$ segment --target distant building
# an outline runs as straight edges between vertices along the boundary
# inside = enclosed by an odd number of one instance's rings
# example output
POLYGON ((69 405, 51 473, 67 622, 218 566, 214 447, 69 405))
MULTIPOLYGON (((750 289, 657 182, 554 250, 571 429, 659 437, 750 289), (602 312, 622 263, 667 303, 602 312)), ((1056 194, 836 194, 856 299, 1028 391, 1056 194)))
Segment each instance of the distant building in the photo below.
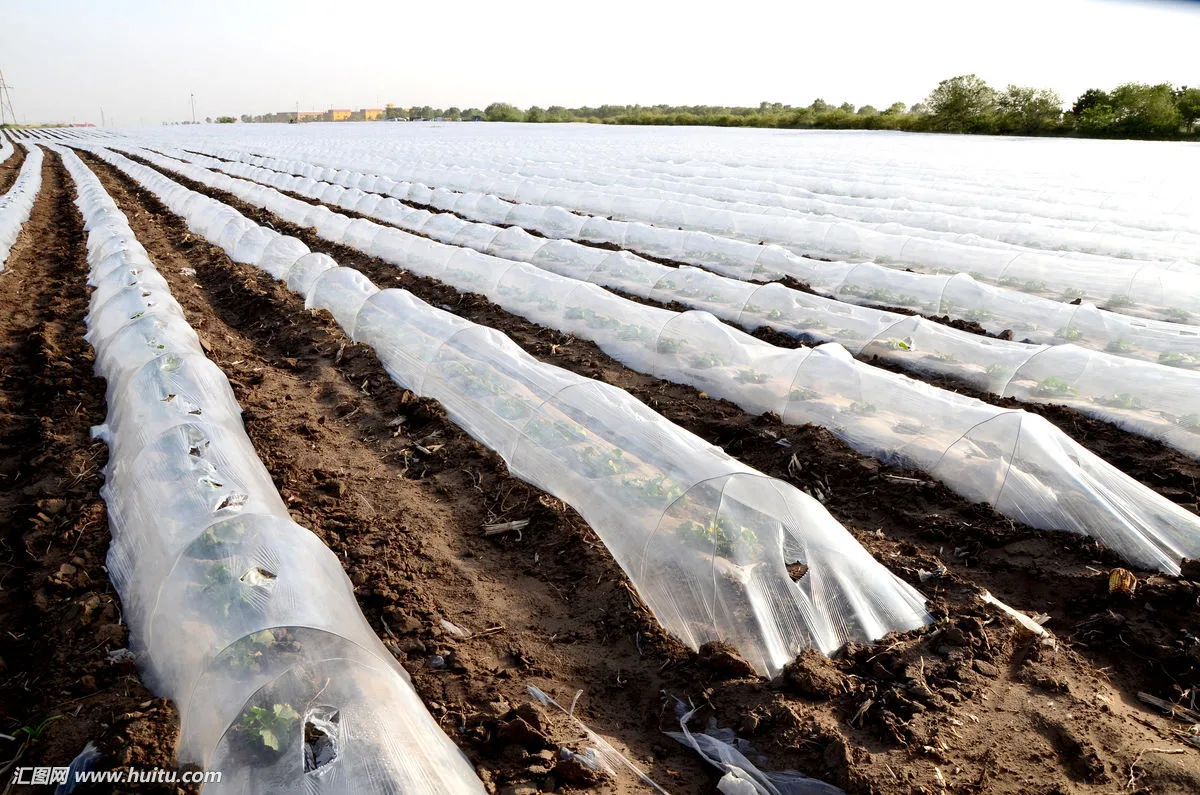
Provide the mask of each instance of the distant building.
POLYGON ((367 108, 360 111, 361 112, 363 120, 370 121, 382 120, 385 116, 385 109, 377 108, 367 108))
POLYGON ((349 121, 353 113, 353 111, 349 109, 330 109, 325 115, 325 121, 349 121))
MULTIPOLYGON (((298 121, 302 122, 317 121, 323 120, 325 116, 325 112, 319 111, 299 111, 295 114, 298 121)), ((286 113, 279 115, 287 115, 286 113)))

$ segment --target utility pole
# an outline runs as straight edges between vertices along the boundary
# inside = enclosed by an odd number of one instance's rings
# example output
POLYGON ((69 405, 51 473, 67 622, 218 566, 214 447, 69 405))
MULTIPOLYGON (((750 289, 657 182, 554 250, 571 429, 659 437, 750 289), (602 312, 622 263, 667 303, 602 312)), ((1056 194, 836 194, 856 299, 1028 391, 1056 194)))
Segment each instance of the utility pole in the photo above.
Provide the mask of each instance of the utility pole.
POLYGON ((194 93, 191 93, 190 96, 191 101, 192 119, 192 123, 196 124, 195 106, 194 99, 194 93))
POLYGON ((7 123, 7 118, 10 117, 13 124, 17 124, 17 117, 13 108, 9 91, 12 87, 5 82, 2 71, 0 71, 0 125, 7 123))
POLYGON ((105 116, 103 108, 102 107, 100 108, 101 116, 102 120, 101 127, 105 127, 105 116))

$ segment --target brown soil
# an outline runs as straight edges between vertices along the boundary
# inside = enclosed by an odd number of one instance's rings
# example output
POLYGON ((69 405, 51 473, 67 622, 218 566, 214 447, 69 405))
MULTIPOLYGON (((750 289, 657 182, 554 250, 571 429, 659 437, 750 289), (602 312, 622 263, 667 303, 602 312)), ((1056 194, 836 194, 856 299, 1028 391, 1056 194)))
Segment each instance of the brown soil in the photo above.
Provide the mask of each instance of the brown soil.
MULTIPOLYGON (((160 266, 246 408, 249 435, 299 518, 345 559, 367 617, 411 671, 420 694, 449 733, 496 784, 563 784, 569 771, 550 782, 537 746, 570 744, 575 736, 566 725, 523 705, 525 685, 536 684, 565 703, 582 688, 579 714, 674 792, 711 790, 713 777, 659 732, 672 727, 674 695, 752 740, 774 768, 794 767, 857 792, 1190 792, 1200 790, 1200 758, 1181 738, 1186 726, 1137 701, 1138 690, 1190 706, 1200 658, 1199 585, 1142 571, 1133 597, 1108 595, 1108 572, 1120 563, 1084 538, 1029 530, 957 497, 919 473, 894 470, 852 452, 825 431, 747 415, 734 406, 622 368, 589 343, 531 325, 486 302, 320 239, 221 193, 180 180, 361 270, 381 286, 397 286, 507 334, 540 359, 624 387, 669 418, 748 463, 814 493, 883 563, 926 593, 938 622, 928 629, 845 650, 833 660, 807 654, 774 683, 742 674, 721 650, 692 655, 658 632, 597 540, 571 510, 507 476, 502 463, 444 420, 435 406, 393 386, 370 352, 348 342, 323 314, 309 314, 278 284, 192 236, 149 195, 89 157, 160 266), (1053 644, 1022 637, 1011 622, 976 599, 981 588, 1022 610, 1047 613, 1053 644), (522 537, 482 538, 481 523, 531 517, 522 537), (497 632, 459 640, 439 625, 443 617, 473 633, 497 632), (427 665, 434 653, 450 661, 441 671, 427 665)), ((600 791, 625 791, 627 782, 598 784, 600 791)), ((1162 463, 1137 460, 1146 475, 1162 463)))
POLYGON ((18 175, 27 155, 26 150, 20 144, 14 143, 15 152, 6 160, 0 164, 0 195, 8 192, 18 175))

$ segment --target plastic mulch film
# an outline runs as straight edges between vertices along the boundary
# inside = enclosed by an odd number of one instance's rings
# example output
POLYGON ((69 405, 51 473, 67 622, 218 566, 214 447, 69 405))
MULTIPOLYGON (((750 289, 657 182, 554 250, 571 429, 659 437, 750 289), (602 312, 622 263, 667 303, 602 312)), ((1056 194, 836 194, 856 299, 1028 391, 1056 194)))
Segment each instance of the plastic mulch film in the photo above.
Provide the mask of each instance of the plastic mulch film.
MULTIPOLYGON (((1176 572, 1181 558, 1200 550, 1200 519, 1145 487, 1078 445, 1049 422, 1027 412, 1006 410, 866 365, 835 344, 806 350, 773 347, 714 319, 708 312, 675 313, 625 300, 599 287, 536 268, 425 239, 363 219, 356 220, 281 194, 263 195, 264 187, 196 167, 174 164, 193 178, 271 206, 283 219, 315 227, 320 234, 461 290, 481 293, 508 311, 539 324, 591 340, 611 356, 637 370, 696 387, 713 396, 727 398, 751 412, 775 411, 787 423, 812 423, 829 429, 856 449, 890 463, 924 470, 969 499, 985 502, 1033 527, 1089 534, 1138 565, 1176 572)), ((314 297, 314 284, 335 266, 327 256, 309 253, 283 275, 275 262, 271 271, 314 303, 327 306, 345 327, 366 284, 357 276, 330 276, 325 297, 314 297)), ((195 200, 200 206, 191 227, 220 235, 213 217, 240 224, 248 222, 227 206, 195 200)), ((149 184, 172 183, 157 172, 104 149, 98 153, 149 184)), ((464 389, 487 390, 463 371, 464 389)), ((470 406, 463 406, 464 422, 469 423, 470 406)))
MULTIPOLYGON (((519 227, 506 228, 466 221, 450 214, 411 209, 396 199, 243 164, 239 168, 220 161, 211 161, 223 169, 339 206, 454 246, 463 246, 510 260, 525 262, 558 274, 669 304, 673 302, 712 312, 714 315, 752 330, 767 325, 812 342, 839 342, 858 356, 876 356, 919 374, 949 376, 975 388, 1028 402, 1059 403, 1200 457, 1200 371, 1135 359, 1066 342, 1054 346, 991 339, 927 320, 865 307, 857 307, 776 284, 761 286, 695 268, 673 268, 626 253, 615 253, 566 241, 535 237, 519 227)), ((324 208, 316 209, 328 238, 365 250, 370 249, 378 226, 365 221, 348 221, 324 208), (346 223, 344 231, 329 226, 346 223)), ((1091 306, 1092 314, 1081 316, 1081 325, 1060 332, 1073 340, 1084 337, 1082 318, 1104 321, 1091 306)), ((262 206, 262 185, 243 187, 247 200, 262 206)), ((186 164, 154 153, 145 153, 158 164, 178 169, 186 164)), ((193 176, 212 180, 211 171, 192 171, 193 176)), ((870 266, 885 275, 896 271, 870 266)))
POLYGON ((30 216, 42 183, 43 154, 41 148, 32 144, 24 144, 28 153, 16 179, 7 192, 0 196, 0 272, 4 271, 9 252, 16 241, 21 229, 30 216))
MULTIPOLYGON (((299 254, 289 267, 268 254, 269 246, 249 264, 271 263, 269 272, 305 297, 307 307, 327 309, 353 338, 372 347, 391 376, 402 386, 440 401, 456 424, 503 457, 512 473, 572 505, 599 535, 663 627, 693 648, 715 639, 730 642, 759 671, 773 676, 803 648, 815 647, 829 653, 851 640, 865 641, 927 623, 922 595, 887 571, 814 499, 783 482, 765 476, 669 422, 624 391, 535 360, 504 335, 428 305, 401 289, 379 290, 361 274, 318 254, 299 254), (794 582, 786 566, 802 563, 808 571, 794 582)), ((226 206, 181 187, 158 172, 104 149, 95 153, 143 184, 208 241, 225 240, 226 251, 237 251, 240 243, 225 235, 231 224, 247 225, 242 236, 256 234, 256 226, 226 206)))
MULTIPOLYGON (((1171 314, 1172 321, 1153 320, 1125 315, 1087 303, 1071 303, 1080 296, 1070 291, 1057 299, 1034 294, 1049 288, 1035 281, 1025 285, 1026 293, 1007 288, 1020 286, 1015 277, 1001 279, 999 285, 980 281, 967 274, 927 274, 889 268, 868 262, 853 263, 815 260, 797 255, 778 245, 760 245, 698 231, 672 229, 571 213, 561 207, 519 204, 481 193, 465 193, 367 175, 360 172, 339 170, 330 180, 339 186, 369 184, 372 192, 410 203, 422 198, 430 208, 450 212, 468 220, 503 226, 516 225, 545 237, 614 245, 657 258, 695 265, 743 281, 768 282, 791 276, 823 295, 856 305, 889 307, 974 322, 993 335, 1010 331, 1017 340, 1041 344, 1071 343, 1128 358, 1143 359, 1177 367, 1200 368, 1200 327, 1185 324, 1200 319, 1181 312, 1171 314)), ((222 162, 209 158, 205 165, 242 177, 311 195, 313 166, 306 162, 241 154, 242 162, 222 162), (269 171, 287 172, 303 179, 288 180, 269 171)), ((362 201, 363 208, 376 209, 377 203, 362 201)))
MULTIPOLYGON (((586 181, 595 176, 573 166, 523 165, 521 172, 501 173, 490 160, 448 156, 439 162, 456 162, 453 167, 430 163, 426 152, 406 158, 394 152, 372 159, 360 154, 350 165, 395 180, 418 182, 470 192, 489 193, 515 202, 562 207, 619 220, 640 221, 662 227, 698 230, 753 243, 774 242, 800 254, 829 258, 857 258, 926 272, 967 273, 980 280, 1045 295, 1072 295, 1132 315, 1169 321, 1200 316, 1200 266, 1184 261, 1143 260, 1065 251, 1047 251, 987 240, 975 234, 952 234, 893 224, 865 224, 831 216, 817 216, 789 210, 705 199, 694 194, 695 186, 689 183, 684 194, 679 181, 668 181, 670 188, 638 186, 638 179, 616 174, 604 185, 586 181)), ((322 162, 347 163, 326 147, 320 151, 322 162)))
POLYGON ((107 561, 141 669, 150 687, 177 703, 181 720, 178 761, 222 771, 221 792, 396 793, 482 793, 484 788, 466 759, 428 714, 404 672, 366 623, 337 557, 308 531, 293 522, 243 430, 238 406, 224 374, 204 356, 197 336, 116 205, 75 154, 62 149, 63 161, 78 187, 77 204, 85 220, 91 296, 87 338, 96 351, 96 372, 107 380, 108 417, 95 431, 111 448, 102 495, 108 507, 112 540, 107 561))
POLYGON ((0 164, 6 162, 15 152, 15 147, 7 135, 2 131, 0 131, 0 164))

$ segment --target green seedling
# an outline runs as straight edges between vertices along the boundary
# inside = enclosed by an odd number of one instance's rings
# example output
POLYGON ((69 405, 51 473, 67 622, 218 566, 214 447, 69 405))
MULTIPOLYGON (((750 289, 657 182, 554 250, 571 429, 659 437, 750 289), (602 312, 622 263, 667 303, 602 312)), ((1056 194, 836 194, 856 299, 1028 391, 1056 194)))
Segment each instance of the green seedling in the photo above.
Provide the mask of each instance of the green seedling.
POLYGON ((1062 379, 1053 377, 1048 377, 1039 382, 1033 390, 1033 394, 1039 396, 1068 396, 1077 394, 1077 390, 1071 388, 1068 382, 1062 379))
POLYGON ((1067 302, 1078 300, 1080 300, 1085 297, 1085 292, 1077 288, 1068 288, 1063 291, 1060 297, 1062 301, 1067 302))
POLYGON ((15 732, 19 735, 23 734, 28 737, 30 744, 39 742, 47 729, 52 722, 59 719, 64 716, 56 715, 46 719, 36 726, 23 726, 15 732))
POLYGON ((1143 405, 1139 398, 1129 393, 1116 393, 1110 396, 1100 397, 1095 399, 1097 403, 1109 407, 1125 409, 1141 409, 1143 405))
POLYGON ((665 475, 659 475, 652 478, 641 479, 633 477, 624 478, 622 482, 625 487, 637 493, 639 501, 648 504, 654 504, 673 503, 684 494, 683 488, 677 483, 671 480, 665 475))
POLYGON ((966 312, 964 316, 966 320, 979 323, 985 322, 991 319, 994 315, 990 311, 983 309, 973 309, 966 312))
POLYGON ((624 458, 624 451, 618 448, 611 448, 606 452, 602 452, 592 445, 579 452, 578 459, 584 474, 591 478, 608 477, 624 474, 630 471, 632 467, 624 458))
POLYGON ((814 390, 806 387, 798 387, 790 390, 789 396, 789 400, 798 402, 814 400, 819 397, 818 393, 814 390))
POLYGON ((1122 308, 1132 306, 1134 303, 1131 297, 1127 295, 1117 294, 1113 294, 1109 299, 1106 305, 1107 308, 1114 309, 1122 308))
POLYGON ((242 519, 233 519, 228 521, 217 523, 206 529, 193 543, 190 554, 197 559, 214 559, 221 556, 224 551, 229 545, 239 542, 244 536, 247 528, 242 519))
POLYGON ((264 630, 241 639, 230 648, 226 655, 227 665, 234 671, 247 673, 261 671, 263 667, 267 653, 276 642, 276 635, 271 630, 264 630))
POLYGON ((1055 331, 1055 337, 1060 338, 1068 342, 1076 342, 1084 339, 1082 332, 1075 328, 1061 328, 1055 331))
POLYGON ((507 397, 496 402, 495 407, 495 412, 500 416, 506 419, 513 420, 526 416, 529 412, 529 408, 525 401, 514 397, 507 397))
POLYGON ((758 543, 758 538, 754 531, 743 526, 736 526, 726 518, 721 518, 716 521, 703 524, 693 521, 684 522, 677 530, 677 534, 685 541, 702 550, 726 558, 731 557, 739 546, 748 546, 752 547, 758 543))
POLYGON ((1192 316, 1190 312, 1174 307, 1170 307, 1165 312, 1166 317, 1171 321, 1183 323, 1190 322, 1192 316))
POLYGON ((750 368, 744 368, 739 370, 735 379, 741 383, 752 383, 757 384, 766 383, 769 379, 769 375, 750 368))
POLYGON ((251 606, 250 596, 252 589, 245 587, 237 575, 224 563, 213 563, 206 568, 201 583, 188 585, 189 589, 195 591, 199 601, 219 616, 226 618, 236 612, 242 612, 251 606))
POLYGON ((1009 376, 1013 373, 1013 369, 1011 367, 997 363, 993 363, 986 368, 986 373, 993 378, 1004 378, 1009 376))
POLYGON ((911 351, 911 344, 904 340, 897 338, 890 338, 885 343, 887 349, 896 350, 911 351))
POLYGON ((847 411, 860 416, 874 416, 877 412, 877 408, 874 404, 867 402, 853 402, 847 411))
POLYGON ((1191 368, 1195 367, 1198 362, 1195 356, 1186 353, 1170 352, 1166 352, 1159 355, 1158 362, 1165 365, 1174 367, 1191 368))
POLYGON ((287 735, 294 731, 301 717, 290 705, 277 703, 268 708, 260 707, 251 707, 247 709, 238 725, 239 730, 245 742, 252 750, 259 751, 268 750, 278 754, 282 749, 287 735))
POLYGON ((1136 348, 1133 344, 1123 338, 1119 338, 1109 342, 1105 349, 1107 352, 1121 354, 1132 352, 1136 348))
POLYGON ((692 356, 690 359, 691 366, 700 369, 707 369, 723 365, 725 364, 724 360, 716 354, 710 351, 692 356))

